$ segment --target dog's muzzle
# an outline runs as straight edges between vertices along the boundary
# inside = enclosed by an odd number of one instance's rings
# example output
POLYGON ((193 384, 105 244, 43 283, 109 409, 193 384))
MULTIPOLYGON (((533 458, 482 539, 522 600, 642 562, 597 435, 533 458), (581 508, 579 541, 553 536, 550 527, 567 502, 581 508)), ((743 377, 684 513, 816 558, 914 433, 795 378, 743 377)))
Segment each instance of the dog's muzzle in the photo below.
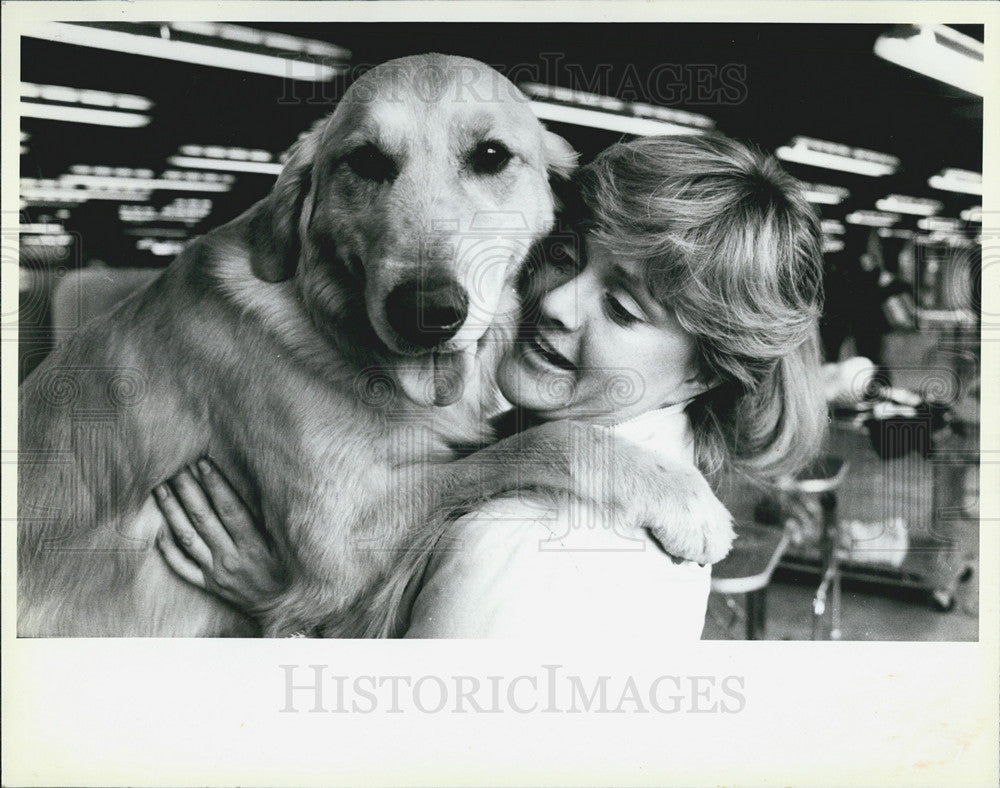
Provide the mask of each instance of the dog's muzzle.
POLYGON ((468 315, 469 300, 465 291, 453 280, 443 278, 405 282, 390 292, 385 301, 386 318, 390 327, 403 343, 417 349, 431 349, 439 346, 451 339, 462 327, 468 315))

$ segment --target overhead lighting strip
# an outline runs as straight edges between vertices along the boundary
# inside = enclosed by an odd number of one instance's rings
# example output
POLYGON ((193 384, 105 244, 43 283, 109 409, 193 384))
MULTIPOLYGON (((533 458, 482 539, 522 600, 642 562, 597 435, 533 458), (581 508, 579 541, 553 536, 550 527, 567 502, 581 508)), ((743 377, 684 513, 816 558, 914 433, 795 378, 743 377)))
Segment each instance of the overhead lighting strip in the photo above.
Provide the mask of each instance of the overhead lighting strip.
POLYGON ((715 127, 715 121, 708 117, 676 109, 638 102, 631 102, 608 96, 557 86, 535 83, 520 83, 519 88, 529 96, 532 109, 540 119, 643 136, 662 135, 702 134, 715 127))
POLYGON ((20 86, 21 116, 41 119, 128 128, 139 128, 150 124, 151 117, 141 112, 153 108, 153 101, 144 97, 127 94, 119 94, 96 90, 22 82, 20 86))
POLYGON ((878 227, 890 227, 898 222, 903 218, 898 214, 884 213, 876 211, 862 210, 850 212, 845 218, 845 222, 849 224, 878 227))
POLYGON ((822 184, 817 184, 801 183, 801 187, 806 200, 814 204, 838 205, 850 196, 850 191, 846 188, 822 184))
POLYGON ((139 128, 149 125, 151 117, 136 113, 107 110, 78 106, 49 104, 45 104, 28 101, 22 101, 20 105, 20 113, 22 117, 27 117, 50 120, 125 128, 139 128))
MULTIPOLYGON (((350 52, 338 47, 335 55, 318 55, 313 51, 300 50, 291 57, 237 47, 233 37, 206 35, 204 31, 192 32, 198 26, 194 23, 136 24, 128 25, 50 22, 25 31, 24 35, 42 40, 214 67, 304 81, 324 82, 347 70, 348 64, 311 61, 306 57, 318 57, 326 61, 350 52)), ((241 27, 232 25, 208 25, 214 29, 231 31, 241 27)), ((251 27, 241 29, 258 34, 251 27)), ((267 47, 262 37, 260 47, 267 47)))
POLYGON ((982 43, 945 25, 907 25, 895 28, 879 36, 874 46, 874 53, 885 60, 976 95, 983 96, 985 81, 984 48, 982 43))
POLYGON ((92 189, 112 189, 132 191, 153 191, 157 190, 205 192, 228 192, 234 180, 233 175, 208 173, 189 173, 166 170, 160 178, 148 177, 139 177, 134 175, 97 174, 94 167, 90 173, 80 173, 81 168, 78 164, 75 172, 61 176, 57 181, 61 184, 72 187, 82 187, 92 189))
POLYGON ((935 232, 959 232, 962 228, 960 219, 949 217, 926 217, 918 221, 917 225, 920 229, 935 232))
POLYGON ((945 168, 939 173, 929 178, 928 183, 931 187, 940 190, 982 196, 982 173, 954 168, 945 168))
POLYGON ((544 102, 531 101, 530 105, 536 116, 542 120, 600 129, 639 136, 668 135, 672 136, 705 134, 704 130, 662 121, 625 115, 619 115, 602 111, 544 102))
POLYGON ((943 203, 936 200, 912 197, 896 194, 890 194, 885 197, 876 201, 876 208, 881 211, 910 214, 920 216, 930 216, 935 214, 943 208, 943 203))
POLYGON ((154 105, 152 101, 145 97, 129 94, 121 94, 91 89, 80 89, 66 86, 48 85, 26 82, 20 82, 20 94, 22 98, 35 99, 66 104, 76 104, 102 108, 132 111, 146 111, 152 109, 154 105))
POLYGON ((789 145, 779 147, 776 152, 777 157, 782 160, 822 168, 843 171, 873 177, 880 177, 895 173, 900 165, 900 160, 894 156, 869 150, 803 136, 795 136, 789 145))
POLYGON ((225 171, 276 175, 281 172, 282 168, 280 163, 185 156, 170 156, 167 162, 172 166, 177 167, 221 171, 225 171))

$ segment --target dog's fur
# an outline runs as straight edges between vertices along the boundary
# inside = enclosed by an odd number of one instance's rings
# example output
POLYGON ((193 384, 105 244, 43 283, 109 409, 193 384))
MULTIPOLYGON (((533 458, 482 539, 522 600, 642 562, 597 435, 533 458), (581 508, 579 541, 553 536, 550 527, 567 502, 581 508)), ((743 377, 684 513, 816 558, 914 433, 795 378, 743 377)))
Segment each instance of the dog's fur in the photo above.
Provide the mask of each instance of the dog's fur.
MULTIPOLYGON (((512 283, 532 243, 552 227, 554 205, 548 177, 567 175, 575 158, 567 144, 537 123, 524 99, 503 76, 476 61, 433 55, 396 60, 368 72, 346 93, 331 116, 295 144, 270 195, 240 217, 190 244, 157 280, 58 348, 24 383, 20 392, 19 447, 18 631, 20 635, 258 635, 258 623, 173 576, 151 544, 161 523, 149 491, 199 456, 209 455, 265 523, 293 578, 291 589, 260 615, 267 634, 308 625, 369 595, 391 565, 392 550, 426 509, 429 470, 454 457, 453 447, 487 440, 487 417, 499 407, 490 373, 517 317, 512 283), (468 316, 454 335, 423 352, 398 335, 387 320, 385 300, 392 291, 431 280, 457 284, 468 297, 468 316), (513 154, 496 173, 480 173, 470 163, 471 152, 484 141, 502 143, 513 154), (392 171, 372 173, 366 150, 386 154, 392 171)), ((566 477, 558 440, 547 434, 537 461, 543 478, 566 477)), ((489 489, 513 489, 523 477, 515 472, 492 474, 489 489)), ((693 550, 707 561, 719 556, 719 542, 693 550)), ((447 483, 469 482, 459 465, 447 483)), ((706 516, 728 534, 728 517, 706 516)))

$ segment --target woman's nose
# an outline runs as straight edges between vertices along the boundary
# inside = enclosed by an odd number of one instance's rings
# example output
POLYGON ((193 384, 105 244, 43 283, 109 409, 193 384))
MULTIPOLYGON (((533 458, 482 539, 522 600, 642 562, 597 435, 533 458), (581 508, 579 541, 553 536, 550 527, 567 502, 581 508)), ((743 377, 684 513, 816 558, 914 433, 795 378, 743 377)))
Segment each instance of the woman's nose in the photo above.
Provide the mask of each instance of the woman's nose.
POLYGON ((541 300, 540 313, 544 320, 558 328, 568 331, 576 330, 580 326, 582 308, 581 299, 583 295, 583 275, 577 275, 545 293, 541 300))

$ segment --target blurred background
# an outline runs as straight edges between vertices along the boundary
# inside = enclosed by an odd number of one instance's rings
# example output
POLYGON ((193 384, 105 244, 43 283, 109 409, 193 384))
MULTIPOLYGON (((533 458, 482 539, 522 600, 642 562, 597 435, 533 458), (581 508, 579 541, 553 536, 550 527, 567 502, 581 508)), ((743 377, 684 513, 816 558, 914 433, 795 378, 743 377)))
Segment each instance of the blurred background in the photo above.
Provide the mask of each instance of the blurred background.
MULTIPOLYGON (((962 586, 976 561, 980 270, 983 121, 983 30, 982 26, 689 24, 292 24, 166 23, 46 23, 21 40, 20 375, 30 373, 61 335, 109 304, 81 296, 79 275, 99 273, 113 291, 134 287, 178 253, 186 241, 237 215, 266 194, 280 168, 281 154, 317 119, 328 113, 353 79, 370 66, 404 55, 433 51, 469 56, 495 66, 529 93, 538 116, 580 150, 585 161, 610 143, 638 134, 724 133, 773 151, 805 188, 823 222, 827 299, 822 331, 829 388, 834 429, 830 450, 851 468, 837 488, 838 516, 832 548, 805 493, 795 501, 731 493, 739 517, 783 529, 778 584, 789 594, 778 617, 777 637, 800 637, 818 615, 814 586, 835 561, 836 581, 853 579, 859 619, 844 619, 845 638, 976 639, 976 584, 962 586), (955 611, 964 617, 921 621, 919 610, 955 611), (931 595, 915 601, 900 588, 931 595)), ((759 613, 763 595, 720 594, 706 634, 728 637, 759 613)))

